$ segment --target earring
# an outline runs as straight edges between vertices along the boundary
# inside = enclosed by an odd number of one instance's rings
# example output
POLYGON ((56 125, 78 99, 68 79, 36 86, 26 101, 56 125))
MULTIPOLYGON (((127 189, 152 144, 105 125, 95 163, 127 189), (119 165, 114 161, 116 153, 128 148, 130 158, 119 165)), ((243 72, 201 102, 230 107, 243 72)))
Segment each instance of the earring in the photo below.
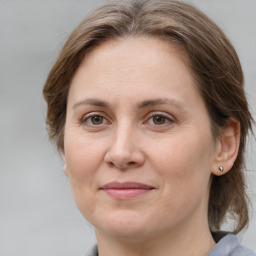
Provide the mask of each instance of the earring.
POLYGON ((222 166, 220 166, 219 169, 220 172, 223 172, 224 171, 224 167, 222 166))

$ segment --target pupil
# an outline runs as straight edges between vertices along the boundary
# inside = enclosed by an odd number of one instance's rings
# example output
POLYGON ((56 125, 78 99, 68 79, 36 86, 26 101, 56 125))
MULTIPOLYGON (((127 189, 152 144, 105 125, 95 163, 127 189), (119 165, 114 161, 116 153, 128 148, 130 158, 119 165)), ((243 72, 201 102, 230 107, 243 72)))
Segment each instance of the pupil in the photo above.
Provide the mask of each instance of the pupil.
POLYGON ((164 124, 165 120, 165 118, 161 116, 155 116, 154 119, 154 123, 157 124, 164 124))
POLYGON ((96 116, 92 118, 92 123, 95 124, 101 124, 102 122, 102 117, 98 116, 96 116))

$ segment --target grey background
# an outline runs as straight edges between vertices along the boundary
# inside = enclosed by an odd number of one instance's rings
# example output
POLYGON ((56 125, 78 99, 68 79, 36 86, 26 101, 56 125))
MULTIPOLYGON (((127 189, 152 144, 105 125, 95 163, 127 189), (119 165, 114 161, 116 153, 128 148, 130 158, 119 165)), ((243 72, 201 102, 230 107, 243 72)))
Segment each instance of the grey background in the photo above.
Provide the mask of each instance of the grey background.
MULTIPOLYGON (((53 0, 38 1, 26 0, 0 0, 0 256, 11 256, 18 255, 27 256, 80 255, 88 249, 95 241, 92 227, 82 218, 73 201, 68 181, 63 172, 63 164, 58 154, 48 140, 44 123, 45 119, 46 107, 41 93, 47 74, 67 36, 88 12, 106 1, 100 0, 89 1, 53 0)), ((195 4, 213 18, 227 34, 233 43, 241 59, 246 79, 246 89, 254 116, 256 111, 256 85, 256 0, 193 0, 195 4)), ((247 153, 248 170, 248 191, 256 208, 255 188, 256 182, 255 140, 251 140, 247 153)), ((256 217, 254 211, 249 229, 239 237, 243 244, 252 248, 256 249, 256 217)))

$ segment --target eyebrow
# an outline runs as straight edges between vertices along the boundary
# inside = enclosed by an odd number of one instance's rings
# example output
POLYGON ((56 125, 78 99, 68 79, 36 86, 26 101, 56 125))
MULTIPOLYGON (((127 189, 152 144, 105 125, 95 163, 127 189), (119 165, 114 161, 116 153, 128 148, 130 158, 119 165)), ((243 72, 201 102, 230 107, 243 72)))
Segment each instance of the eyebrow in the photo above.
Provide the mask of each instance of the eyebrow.
POLYGON ((82 100, 74 104, 72 108, 75 109, 79 107, 79 106, 86 105, 91 105, 101 107, 107 107, 111 106, 106 102, 98 99, 86 99, 82 100))
MULTIPOLYGON (((166 104, 171 105, 175 107, 184 111, 187 109, 187 108, 183 102, 179 100, 166 98, 156 98, 158 99, 153 99, 145 100, 137 104, 137 107, 140 108, 144 108, 157 105, 162 105, 166 104)), ((88 98, 90 99, 86 99, 79 101, 78 102, 74 104, 72 108, 75 109, 83 105, 91 105, 99 107, 110 107, 110 105, 108 102, 95 98, 88 98)))
POLYGON ((166 104, 171 105, 178 108, 184 110, 184 112, 187 108, 183 102, 179 100, 166 98, 158 98, 156 99, 151 99, 143 101, 142 102, 138 104, 138 108, 142 108, 152 106, 166 104))

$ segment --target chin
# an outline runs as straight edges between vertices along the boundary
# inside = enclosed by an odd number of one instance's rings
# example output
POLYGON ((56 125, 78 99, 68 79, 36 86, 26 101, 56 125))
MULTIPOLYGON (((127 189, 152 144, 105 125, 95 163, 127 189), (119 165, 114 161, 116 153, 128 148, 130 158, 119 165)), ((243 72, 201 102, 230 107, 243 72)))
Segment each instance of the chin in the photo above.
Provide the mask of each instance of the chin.
POLYGON ((114 237, 119 240, 123 240, 132 242, 133 241, 143 240, 144 237, 146 237, 146 234, 150 233, 148 229, 149 227, 147 218, 141 213, 137 213, 130 210, 119 210, 108 214, 104 214, 104 217, 101 217, 100 221, 95 220, 91 223, 94 225, 96 233, 104 233, 114 237))

